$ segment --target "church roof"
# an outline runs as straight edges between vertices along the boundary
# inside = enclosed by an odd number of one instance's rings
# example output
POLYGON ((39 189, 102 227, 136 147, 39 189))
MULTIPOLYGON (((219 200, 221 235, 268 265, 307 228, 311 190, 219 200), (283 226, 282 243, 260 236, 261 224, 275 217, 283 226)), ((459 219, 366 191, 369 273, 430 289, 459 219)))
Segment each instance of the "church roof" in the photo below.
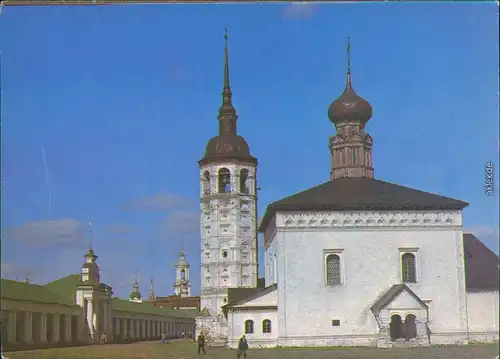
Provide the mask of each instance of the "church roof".
MULTIPOLYGON (((277 284, 272 285, 265 288, 252 288, 253 290, 247 292, 247 295, 243 296, 244 292, 241 291, 235 295, 229 297, 228 302, 223 308, 230 308, 236 305, 241 305, 252 300, 259 298, 273 291, 277 290, 277 284)), ((233 288, 236 289, 243 289, 241 288, 233 288)))
POLYGON ((487 247, 478 239, 473 234, 463 233, 463 240, 465 261, 466 287, 468 292, 499 290, 499 257, 487 247))
POLYGON ((407 292, 418 302, 423 306, 421 307, 427 308, 427 306, 409 287, 404 284, 396 284, 390 288, 371 306, 371 310, 375 313, 379 313, 381 309, 382 309, 386 306, 392 301, 403 291, 407 292))
POLYGON ((199 311, 194 309, 189 309, 177 310, 170 308, 155 306, 153 303, 147 302, 138 303, 118 298, 112 298, 111 303, 111 309, 117 311, 138 313, 181 318, 193 318, 199 315, 199 311))
POLYGON ((362 178, 346 177, 332 180, 272 203, 268 205, 259 227, 259 232, 264 232, 277 211, 345 211, 350 210, 354 211, 371 210, 445 210, 462 209, 468 206, 467 202, 422 191, 371 178, 362 178))
POLYGON ((265 289, 265 278, 257 278, 257 288, 228 288, 228 305, 234 303, 244 300, 250 296, 254 295, 259 292, 265 289))
POLYGON ((180 295, 170 295, 172 296, 160 297, 156 297, 154 303, 157 305, 176 308, 184 308, 188 307, 189 308, 193 307, 200 308, 200 296, 181 297, 180 295))

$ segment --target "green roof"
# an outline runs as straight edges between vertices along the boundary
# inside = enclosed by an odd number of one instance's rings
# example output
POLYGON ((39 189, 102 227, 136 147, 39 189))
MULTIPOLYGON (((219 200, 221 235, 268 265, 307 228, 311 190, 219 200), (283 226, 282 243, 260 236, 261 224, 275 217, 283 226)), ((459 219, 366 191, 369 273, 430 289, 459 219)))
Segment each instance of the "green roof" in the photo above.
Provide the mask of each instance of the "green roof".
POLYGON ((1 295, 2 299, 8 299, 20 301, 26 301, 43 303, 48 304, 58 304, 71 306, 75 305, 74 300, 68 300, 67 298, 59 296, 58 294, 50 290, 45 286, 15 281, 1 278, 1 295))
POLYGON ((199 315, 198 310, 187 310, 189 309, 176 310, 171 308, 159 307, 151 303, 147 302, 138 303, 118 298, 113 298, 111 302, 111 306, 113 310, 128 312, 133 312, 137 313, 164 316, 183 318, 194 318, 199 315))
POLYGON ((62 298, 76 305, 76 288, 78 285, 82 285, 81 276, 77 274, 72 274, 74 275, 69 275, 65 277, 60 278, 49 283, 45 285, 46 288, 55 293, 62 298))
MULTIPOLYGON (((5 279, 1 278, 1 298, 22 301, 26 301, 50 304, 58 304, 70 306, 76 306, 76 292, 77 286, 86 284, 81 282, 81 278, 79 274, 74 274, 52 281, 44 286, 5 279)), ((111 306, 113 310, 163 316, 192 319, 200 315, 199 311, 195 309, 188 309, 176 310, 172 308, 158 307, 149 302, 137 303, 118 298, 112 298, 111 302, 111 306)), ((107 286, 101 283, 100 288, 107 286)))

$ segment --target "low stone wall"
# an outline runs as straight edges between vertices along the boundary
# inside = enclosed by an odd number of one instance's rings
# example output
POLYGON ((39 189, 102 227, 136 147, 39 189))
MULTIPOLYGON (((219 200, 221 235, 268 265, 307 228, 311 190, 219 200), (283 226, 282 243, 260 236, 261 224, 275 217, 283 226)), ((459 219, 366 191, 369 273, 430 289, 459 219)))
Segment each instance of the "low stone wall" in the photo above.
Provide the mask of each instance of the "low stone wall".
POLYGON ((202 331, 204 335, 207 345, 218 346, 225 346, 227 342, 228 327, 224 317, 220 316, 203 316, 196 318, 196 338, 202 331))

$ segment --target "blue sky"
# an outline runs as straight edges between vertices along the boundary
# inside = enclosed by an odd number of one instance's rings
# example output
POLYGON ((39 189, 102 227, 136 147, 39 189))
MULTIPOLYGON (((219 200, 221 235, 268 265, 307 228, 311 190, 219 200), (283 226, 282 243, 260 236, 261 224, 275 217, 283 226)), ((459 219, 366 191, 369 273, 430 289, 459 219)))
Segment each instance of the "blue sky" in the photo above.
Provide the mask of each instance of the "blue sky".
POLYGON ((198 175, 197 161, 202 157, 207 140, 216 134, 222 82, 223 28, 228 27, 230 67, 234 104, 239 115, 238 132, 248 140, 252 154, 259 158, 260 214, 269 202, 326 181, 329 176, 328 138, 335 129, 326 117, 327 107, 343 90, 346 66, 345 53, 347 35, 351 37, 353 84, 355 90, 372 104, 374 114, 366 129, 374 139, 373 160, 376 178, 471 202, 464 214, 464 226, 473 230, 489 247, 498 252, 498 181, 494 197, 484 195, 485 163, 492 160, 498 179, 498 56, 497 8, 496 4, 381 4, 149 5, 69 7, 6 7, 1 13, 2 217, 2 276, 42 282, 80 270, 86 245, 86 222, 93 222, 95 247, 104 280, 121 296, 129 293, 134 272, 138 274, 144 295, 151 275, 154 279, 156 295, 171 295, 174 278, 173 262, 183 246, 192 265, 193 293, 199 293, 198 175))

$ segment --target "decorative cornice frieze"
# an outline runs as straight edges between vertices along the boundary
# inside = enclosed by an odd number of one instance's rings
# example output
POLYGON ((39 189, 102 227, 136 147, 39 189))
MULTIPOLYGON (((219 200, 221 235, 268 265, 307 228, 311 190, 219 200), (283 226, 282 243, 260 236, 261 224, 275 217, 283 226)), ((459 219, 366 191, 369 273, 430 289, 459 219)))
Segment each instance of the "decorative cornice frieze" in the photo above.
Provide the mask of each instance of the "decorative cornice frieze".
POLYGON ((367 228, 388 227, 412 227, 416 228, 441 227, 454 227, 462 225, 461 211, 363 211, 311 212, 278 212, 276 218, 276 228, 367 228))
POLYGON ((251 311, 255 312, 270 311, 275 311, 277 310, 277 306, 242 306, 236 307, 232 306, 228 306, 227 309, 232 312, 247 312, 251 311))

